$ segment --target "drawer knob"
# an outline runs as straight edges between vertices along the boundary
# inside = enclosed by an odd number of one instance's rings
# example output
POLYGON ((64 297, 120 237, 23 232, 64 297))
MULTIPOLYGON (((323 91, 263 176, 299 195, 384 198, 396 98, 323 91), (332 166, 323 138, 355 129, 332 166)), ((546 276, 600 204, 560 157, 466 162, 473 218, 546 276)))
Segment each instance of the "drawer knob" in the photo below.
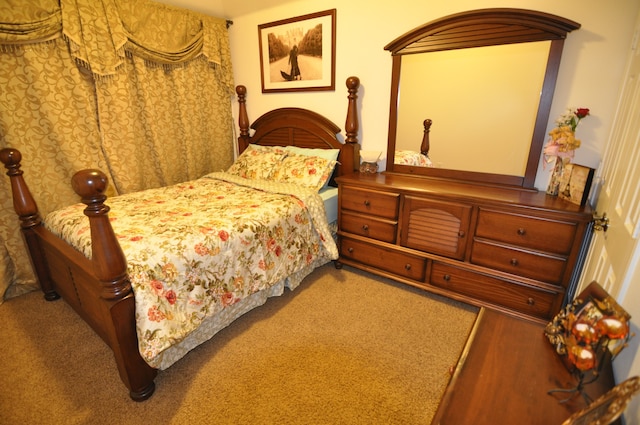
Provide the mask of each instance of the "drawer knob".
POLYGON ((365 223, 362 227, 362 230, 366 232, 368 232, 369 228, 370 227, 366 224, 365 223))
POLYGON ((461 230, 458 234, 460 238, 464 238, 465 236, 465 231, 461 230))
POLYGON ((518 266, 519 263, 517 259, 515 258, 513 258, 510 260, 510 264, 513 266, 518 266))
POLYGON ((451 276, 447 274, 446 273, 443 277, 443 280, 447 282, 449 282, 451 278, 451 276))
POLYGON ((347 250, 349 254, 353 253, 354 249, 353 247, 349 247, 347 250))
POLYGON ((518 235, 523 236, 526 234, 526 229, 522 228, 518 228, 517 233, 518 235))
POLYGON ((527 301, 527 304, 531 306, 535 305, 535 300, 533 298, 529 297, 527 301))
POLYGON ((370 201, 368 200, 366 200, 365 199, 364 204, 367 208, 370 207, 370 201))
POLYGON ((404 268, 406 269, 404 270, 410 271, 411 269, 411 264, 407 263, 408 264, 405 264, 404 268))

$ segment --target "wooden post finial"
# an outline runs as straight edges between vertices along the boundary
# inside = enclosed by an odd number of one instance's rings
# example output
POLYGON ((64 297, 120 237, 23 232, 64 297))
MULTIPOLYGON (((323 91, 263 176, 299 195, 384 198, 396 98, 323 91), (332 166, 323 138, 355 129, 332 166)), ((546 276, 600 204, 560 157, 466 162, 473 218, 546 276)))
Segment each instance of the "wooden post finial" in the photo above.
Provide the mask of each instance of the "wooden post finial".
POLYGON ((32 227, 41 223, 41 221, 36 203, 24 180, 21 165, 22 155, 17 149, 9 148, 0 149, 0 160, 4 165, 7 170, 6 174, 10 177, 11 187, 12 185, 14 211, 18 214, 23 229, 32 227))
POLYGON ((40 240, 35 231, 37 227, 41 226, 42 222, 37 205, 24 179, 22 170, 20 169, 21 165, 22 155, 17 149, 9 148, 5 148, 0 151, 0 161, 4 164, 10 179, 14 210, 18 216, 22 232, 31 257, 33 266, 46 300, 51 301, 60 298, 59 294, 55 290, 52 282, 49 276, 48 266, 46 261, 42 254, 42 248, 40 240))
POLYGON ((132 290, 131 285, 128 277, 126 259, 111 225, 108 215, 109 207, 103 203, 107 197, 105 193, 108 185, 108 180, 105 174, 99 170, 87 169, 77 172, 72 178, 72 186, 75 192, 82 198, 82 202, 87 205, 83 213, 89 217, 92 243, 92 255, 91 259, 96 276, 100 281, 102 285, 101 297, 107 300, 116 300, 126 297, 132 290))
POLYGON ((359 146, 357 137, 359 129, 358 113, 357 108, 357 94, 360 83, 359 78, 355 76, 347 77, 346 84, 348 91, 348 104, 347 115, 345 125, 345 131, 346 135, 345 142, 348 145, 352 146, 352 166, 354 170, 359 169, 359 146))
POLYGON ((425 119, 423 122, 424 129, 422 142, 421 143, 420 150, 421 154, 422 154, 428 157, 428 155, 430 148, 430 128, 432 124, 432 120, 430 119, 425 119))
POLYGON ((348 105, 347 116, 345 126, 346 138, 345 143, 358 143, 357 135, 359 128, 359 124, 357 112, 357 93, 360 85, 360 81, 358 77, 352 76, 346 79, 346 84, 348 91, 348 105))
POLYGON ((236 88, 236 92, 238 96, 239 109, 238 114, 238 122, 240 130, 238 140, 239 153, 243 152, 248 145, 249 141, 249 125, 250 127, 246 105, 246 96, 247 90, 244 85, 238 85, 236 88))

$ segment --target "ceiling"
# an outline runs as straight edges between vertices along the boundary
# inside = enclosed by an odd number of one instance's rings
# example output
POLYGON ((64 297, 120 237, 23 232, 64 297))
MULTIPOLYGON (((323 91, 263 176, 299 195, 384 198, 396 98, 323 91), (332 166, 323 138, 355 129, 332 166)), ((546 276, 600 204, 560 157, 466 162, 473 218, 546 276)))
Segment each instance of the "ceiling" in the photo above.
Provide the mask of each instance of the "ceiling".
POLYGON ((259 10, 266 9, 295 1, 293 0, 153 0, 163 3, 181 7, 213 16, 230 19, 259 10))

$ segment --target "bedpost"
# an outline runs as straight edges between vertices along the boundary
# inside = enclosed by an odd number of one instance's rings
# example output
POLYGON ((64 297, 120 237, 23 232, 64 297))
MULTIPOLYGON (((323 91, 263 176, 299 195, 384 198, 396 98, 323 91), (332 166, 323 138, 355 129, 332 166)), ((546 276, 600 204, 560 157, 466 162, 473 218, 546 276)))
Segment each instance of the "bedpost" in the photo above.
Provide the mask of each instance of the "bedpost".
POLYGON ((108 217, 109 207, 104 204, 108 182, 106 175, 98 170, 87 169, 77 172, 72 178, 72 187, 86 205, 84 213, 89 219, 90 224, 92 251, 92 263, 95 275, 102 285, 100 297, 107 301, 113 327, 110 337, 112 347, 121 378, 130 391, 130 397, 135 401, 147 400, 155 390, 154 378, 158 372, 145 363, 139 352, 135 316, 135 299, 127 272, 126 258, 118 242, 108 217))
POLYGON ((23 170, 20 171, 22 155, 17 149, 7 148, 0 150, 0 159, 8 171, 6 173, 10 178, 14 209, 18 216, 20 221, 21 230, 25 239, 26 244, 29 251, 33 266, 46 300, 51 301, 60 298, 59 294, 55 291, 50 279, 48 269, 42 254, 40 245, 34 229, 43 224, 35 201, 23 177, 23 170))
POLYGON ((76 173, 72 178, 72 186, 75 192, 82 198, 82 202, 87 205, 84 212, 89 218, 90 223, 92 246, 92 262, 96 276, 102 283, 101 297, 107 300, 116 300, 124 297, 131 292, 131 286, 126 271, 126 260, 110 223, 108 216, 109 207, 103 203, 106 199, 105 193, 108 182, 106 175, 98 170, 83 170, 76 173))
POLYGON ((350 148, 350 152, 351 158, 343 158, 344 164, 352 164, 350 168, 349 167, 342 172, 345 174, 350 174, 359 169, 359 152, 360 148, 357 137, 359 126, 357 104, 357 93, 360 85, 360 81, 358 77, 352 76, 346 79, 346 85, 348 89, 348 106, 345 127, 346 136, 345 143, 352 148, 350 148))
POLYGON ((423 121, 424 130, 423 137, 420 149, 421 154, 427 156, 428 158, 428 154, 430 149, 430 138, 429 134, 430 132, 430 128, 432 124, 432 120, 431 119, 427 119, 423 121))
POLYGON ((240 131, 240 134, 238 138, 238 154, 242 153, 248 146, 249 142, 249 121, 246 106, 246 87, 243 85, 238 85, 236 88, 236 92, 238 96, 239 109, 238 114, 239 114, 238 119, 240 131))

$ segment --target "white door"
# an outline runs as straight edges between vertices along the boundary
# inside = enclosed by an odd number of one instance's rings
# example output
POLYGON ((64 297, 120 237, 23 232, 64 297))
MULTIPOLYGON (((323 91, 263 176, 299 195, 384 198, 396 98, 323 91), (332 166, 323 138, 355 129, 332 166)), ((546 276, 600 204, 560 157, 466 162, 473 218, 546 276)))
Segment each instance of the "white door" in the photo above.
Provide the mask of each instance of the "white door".
POLYGON ((606 231, 596 231, 589 252, 576 294, 592 281, 596 281, 614 298, 624 297, 632 273, 628 273, 636 255, 640 230, 640 53, 636 47, 639 30, 637 26, 627 71, 611 135, 599 173, 601 187, 596 207, 596 215, 601 216, 606 214, 609 223, 606 231))
MULTIPOLYGON (((594 233, 592 243, 576 293, 580 291, 594 279, 632 315, 631 330, 637 335, 630 341, 628 346, 613 363, 616 382, 621 382, 625 379, 640 374, 640 331, 638 325, 640 321, 640 234, 640 53, 637 40, 640 36, 640 15, 636 25, 622 91, 612 131, 603 160, 600 173, 602 184, 596 207, 597 216, 605 214, 610 219, 606 232, 601 230, 594 233)), ((640 425, 640 397, 634 397, 624 413, 626 423, 630 425, 640 425)))

